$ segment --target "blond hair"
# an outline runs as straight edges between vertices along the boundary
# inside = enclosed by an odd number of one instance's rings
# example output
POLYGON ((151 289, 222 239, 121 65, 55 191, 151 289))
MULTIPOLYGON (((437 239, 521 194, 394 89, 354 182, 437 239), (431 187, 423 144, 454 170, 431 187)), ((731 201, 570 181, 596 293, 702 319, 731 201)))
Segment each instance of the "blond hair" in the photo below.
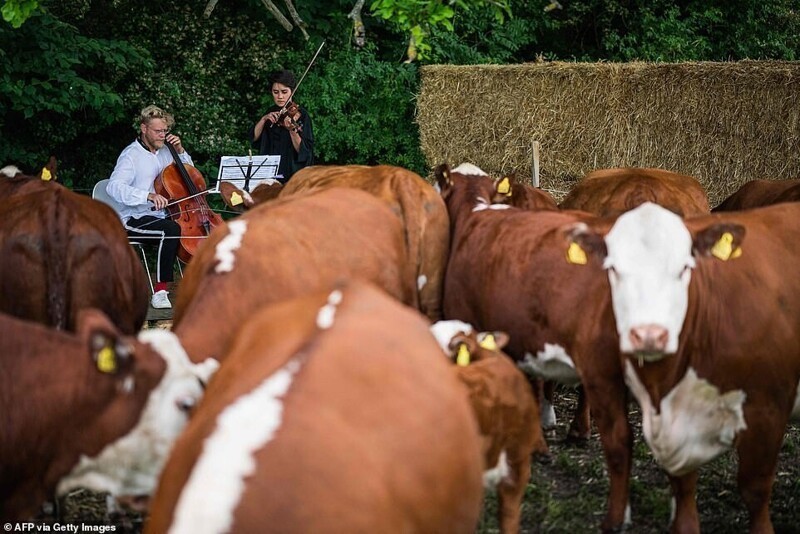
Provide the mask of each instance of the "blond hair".
POLYGON ((173 115, 154 105, 149 105, 142 109, 139 118, 139 123, 147 125, 154 119, 161 119, 165 121, 168 128, 172 128, 175 123, 173 115))

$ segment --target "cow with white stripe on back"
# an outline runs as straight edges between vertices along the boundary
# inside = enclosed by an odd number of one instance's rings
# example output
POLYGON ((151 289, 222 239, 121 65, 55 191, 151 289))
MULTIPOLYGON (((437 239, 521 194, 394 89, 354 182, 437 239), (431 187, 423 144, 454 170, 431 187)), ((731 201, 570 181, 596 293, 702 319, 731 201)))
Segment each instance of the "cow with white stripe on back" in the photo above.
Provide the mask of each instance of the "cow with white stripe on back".
POLYGON ((779 451, 789 417, 800 417, 800 278, 790 268, 800 264, 800 203, 788 203, 740 212, 720 213, 685 220, 655 204, 647 203, 619 217, 609 232, 588 228, 579 237, 607 269, 626 380, 642 409, 643 433, 657 461, 670 476, 675 502, 672 532, 699 532, 698 512, 695 497, 698 467, 735 446, 739 457, 738 486, 750 517, 750 532, 773 532, 768 508, 779 451))
POLYGON ((481 481, 482 463, 478 432, 463 385, 459 383, 428 329, 428 323, 419 313, 403 306, 370 284, 351 282, 332 291, 317 292, 264 307, 242 326, 224 362, 167 463, 144 531, 148 533, 272 532, 291 533, 328 532, 474 532, 481 507, 482 493, 481 481))

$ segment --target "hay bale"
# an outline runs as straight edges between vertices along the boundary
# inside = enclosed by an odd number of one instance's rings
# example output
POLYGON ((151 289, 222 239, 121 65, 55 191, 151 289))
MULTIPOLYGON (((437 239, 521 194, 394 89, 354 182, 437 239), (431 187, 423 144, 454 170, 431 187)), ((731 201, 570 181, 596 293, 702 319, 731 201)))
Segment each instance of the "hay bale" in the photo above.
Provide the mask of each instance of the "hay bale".
POLYGON ((422 149, 429 164, 471 162, 491 173, 517 172, 520 177, 531 177, 533 140, 541 142, 541 186, 560 198, 586 173, 596 169, 628 166, 664 168, 696 177, 706 188, 713 206, 751 179, 787 179, 800 177, 800 90, 800 62, 770 61, 744 61, 726 63, 702 62, 669 64, 641 63, 537 63, 517 65, 426 66, 421 69, 421 89, 416 106, 422 149))

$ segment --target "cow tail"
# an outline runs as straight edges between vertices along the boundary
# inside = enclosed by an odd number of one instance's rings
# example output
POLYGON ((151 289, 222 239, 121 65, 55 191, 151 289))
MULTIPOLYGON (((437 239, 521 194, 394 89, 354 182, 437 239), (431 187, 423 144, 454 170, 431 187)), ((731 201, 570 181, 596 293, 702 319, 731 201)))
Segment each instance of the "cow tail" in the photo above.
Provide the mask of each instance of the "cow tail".
POLYGON ((71 297, 67 288, 67 272, 68 230, 72 222, 69 219, 69 210, 64 208, 64 191, 58 190, 54 196, 54 201, 44 207, 44 221, 43 258, 46 274, 47 298, 47 313, 50 325, 59 330, 67 330, 69 301, 71 297))

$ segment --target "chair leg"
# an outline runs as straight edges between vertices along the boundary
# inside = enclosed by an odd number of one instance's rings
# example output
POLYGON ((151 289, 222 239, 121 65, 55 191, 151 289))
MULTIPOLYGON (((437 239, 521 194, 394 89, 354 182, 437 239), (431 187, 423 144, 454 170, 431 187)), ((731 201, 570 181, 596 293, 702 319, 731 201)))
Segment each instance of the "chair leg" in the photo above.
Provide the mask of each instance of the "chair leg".
POLYGON ((139 250, 141 254, 143 263, 148 279, 152 294, 155 293, 149 266, 147 259, 145 254, 144 247, 140 245, 138 245, 139 250))

